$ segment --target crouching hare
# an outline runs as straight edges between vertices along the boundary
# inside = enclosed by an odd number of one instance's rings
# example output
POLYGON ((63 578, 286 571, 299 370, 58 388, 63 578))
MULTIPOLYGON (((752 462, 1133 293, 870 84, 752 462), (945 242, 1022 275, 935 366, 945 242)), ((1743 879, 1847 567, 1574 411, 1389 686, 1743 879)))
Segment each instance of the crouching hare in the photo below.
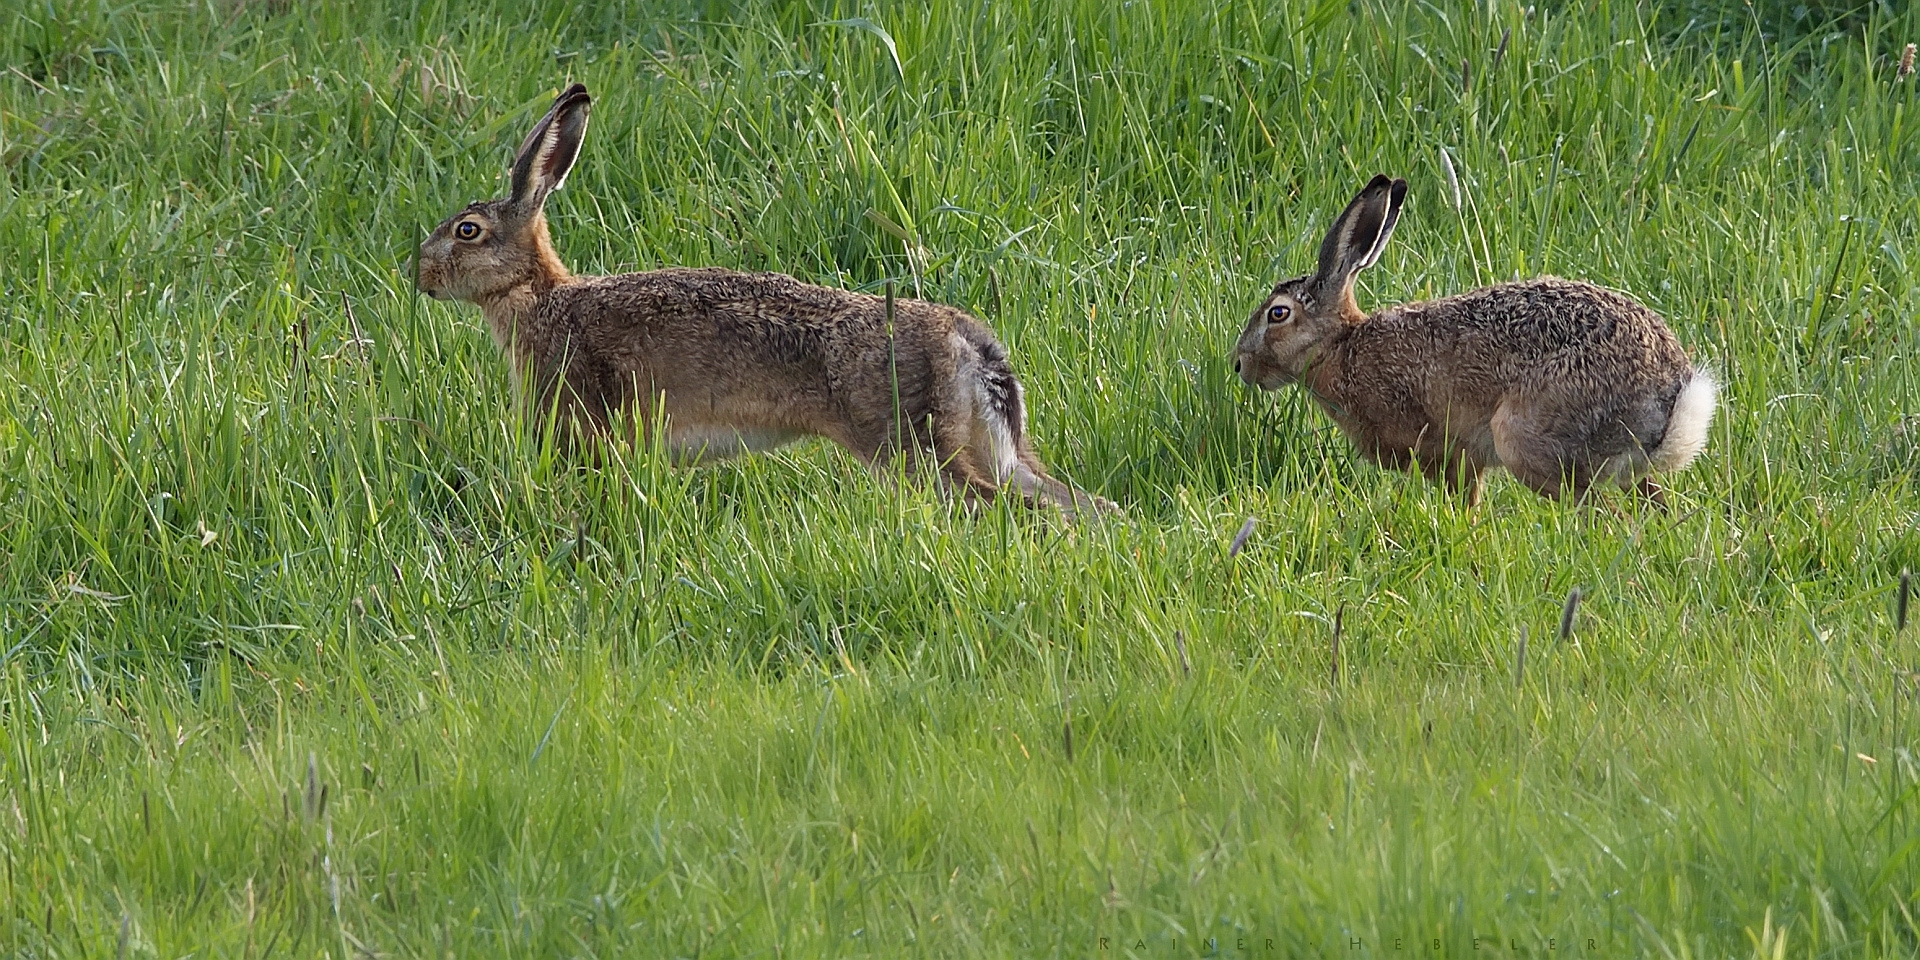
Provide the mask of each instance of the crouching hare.
POLYGON ((564 90, 522 143, 511 168, 510 197, 470 204, 441 223, 419 248, 417 287, 436 299, 461 299, 480 306, 492 337, 509 361, 518 394, 538 421, 553 415, 566 435, 601 440, 623 412, 644 439, 659 429, 676 464, 769 449, 806 435, 826 436, 876 468, 903 454, 911 465, 931 465, 945 486, 971 500, 985 500, 1009 489, 1024 502, 1073 513, 1082 508, 1113 510, 1113 504, 1051 478, 1028 444, 1023 393, 1003 346, 985 324, 956 308, 906 298, 887 305, 881 298, 810 285, 781 274, 678 268, 611 276, 574 276, 562 263, 550 242, 543 203, 562 184, 580 152, 591 100, 583 84, 564 90))
POLYGON ((1238 341, 1234 365, 1243 381, 1270 390, 1298 381, 1373 462, 1395 469, 1416 468, 1478 503, 1483 470, 1502 465, 1533 490, 1550 498, 1568 490, 1583 498, 1595 482, 1615 483, 1664 505, 1664 493, 1648 474, 1683 469, 1701 452, 1715 410, 1716 383, 1708 371, 1694 365, 1660 316, 1625 295, 1582 282, 1548 278, 1501 284, 1446 298, 1361 313, 1353 294, 1356 273, 1376 262, 1393 231, 1408 189, 1405 181, 1376 175, 1355 197, 1324 238, 1316 274, 1280 282, 1252 315, 1238 341))

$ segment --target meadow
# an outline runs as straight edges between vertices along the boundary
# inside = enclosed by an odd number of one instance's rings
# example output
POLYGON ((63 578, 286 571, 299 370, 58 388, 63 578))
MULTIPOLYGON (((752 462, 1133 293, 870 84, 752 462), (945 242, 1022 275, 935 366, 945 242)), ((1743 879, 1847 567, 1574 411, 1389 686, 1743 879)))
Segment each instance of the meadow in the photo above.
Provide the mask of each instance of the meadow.
POLYGON ((1914 957, 1920 943, 1920 625, 1898 630, 1901 572, 1920 567, 1920 77, 1898 75, 1920 8, 1902 2, 1234 0, 672 3, 9 0, 0 27, 0 946, 18 957, 1275 956, 1914 957), (476 309, 416 297, 408 261, 423 232, 466 201, 503 194, 507 156, 559 87, 578 79, 597 95, 583 158, 548 210, 559 251, 581 273, 707 263, 952 302, 987 319, 1013 351, 1041 454, 1059 474, 1122 503, 1125 518, 1074 524, 1004 503, 973 513, 818 442, 694 471, 633 448, 583 470, 523 429, 476 309), (1707 453, 1670 483, 1671 511, 1547 501, 1500 475, 1474 510, 1429 483, 1368 467, 1298 391, 1250 392, 1227 366, 1232 338, 1274 280, 1307 270, 1328 221, 1375 171, 1413 181, 1396 238, 1359 293, 1369 306, 1550 272, 1627 290, 1658 310, 1726 385, 1707 453))

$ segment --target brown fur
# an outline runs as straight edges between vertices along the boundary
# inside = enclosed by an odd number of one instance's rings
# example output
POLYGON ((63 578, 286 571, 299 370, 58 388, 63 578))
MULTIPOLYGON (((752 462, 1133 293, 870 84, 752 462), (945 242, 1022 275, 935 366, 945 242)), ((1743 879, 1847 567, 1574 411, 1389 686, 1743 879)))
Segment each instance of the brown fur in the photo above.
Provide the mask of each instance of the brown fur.
POLYGON ((1378 257, 1397 219, 1405 183, 1376 176, 1330 230, 1318 273, 1280 283, 1253 314, 1237 345, 1235 365, 1243 380, 1268 390, 1299 381, 1371 461, 1390 468, 1418 470, 1478 499, 1482 471, 1502 465, 1543 496, 1567 490, 1583 496, 1595 481, 1610 480, 1660 502, 1664 495, 1646 475, 1652 468, 1677 469, 1696 454, 1711 416, 1713 381, 1696 368, 1660 316, 1623 294, 1585 283, 1549 277, 1489 287, 1450 297, 1363 314, 1353 300, 1353 276, 1378 257), (1676 402, 1690 385, 1689 402, 1676 413, 1676 402))
POLYGON ((466 300, 480 306, 494 341, 508 357, 518 393, 537 419, 554 414, 571 435, 603 437, 623 412, 645 439, 664 426, 666 445, 678 463, 721 458, 815 434, 839 443, 876 469, 904 455, 910 467, 933 467, 946 485, 970 498, 990 499, 1009 486, 1022 500, 1071 512, 1084 506, 1111 511, 1113 505, 1050 477, 1026 438, 1023 394, 1003 347, 984 323, 955 308, 916 299, 895 300, 890 314, 883 298, 807 284, 781 274, 678 268, 603 277, 573 277, 553 250, 541 204, 564 178, 586 127, 587 93, 575 84, 531 132, 514 164, 514 196, 470 205, 438 226, 420 248, 419 289, 437 298, 466 300))

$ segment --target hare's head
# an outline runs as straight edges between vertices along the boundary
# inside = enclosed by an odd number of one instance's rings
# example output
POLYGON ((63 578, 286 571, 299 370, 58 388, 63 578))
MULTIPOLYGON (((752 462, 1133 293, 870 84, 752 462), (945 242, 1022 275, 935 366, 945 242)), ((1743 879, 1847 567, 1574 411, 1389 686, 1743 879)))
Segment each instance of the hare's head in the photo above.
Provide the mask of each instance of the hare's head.
POLYGON ((1407 191, 1407 181, 1377 175, 1349 203, 1323 241, 1317 273, 1280 282, 1252 314, 1235 347, 1234 368, 1245 382, 1271 391, 1301 378, 1313 366, 1320 351, 1343 326, 1365 320, 1353 296, 1356 273, 1377 261, 1394 228, 1407 191))
POLYGON ((560 94, 547 114, 536 124, 516 153, 511 172, 510 197, 472 203, 440 224, 419 247, 417 288, 435 298, 483 302, 521 286, 554 284, 568 275, 550 246, 542 207, 549 193, 560 188, 579 153, 588 118, 590 98, 585 87, 576 83, 560 94))

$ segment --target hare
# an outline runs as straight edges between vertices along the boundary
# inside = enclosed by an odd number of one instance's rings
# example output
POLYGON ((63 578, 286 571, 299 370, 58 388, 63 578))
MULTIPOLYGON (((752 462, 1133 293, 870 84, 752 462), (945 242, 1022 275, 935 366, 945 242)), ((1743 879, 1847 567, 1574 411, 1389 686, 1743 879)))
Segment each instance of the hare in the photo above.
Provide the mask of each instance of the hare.
POLYGON ((1703 450, 1715 408, 1716 383, 1709 371, 1693 365, 1662 317, 1623 294, 1586 283, 1547 277, 1497 285, 1458 295, 1364 314, 1353 297, 1356 273, 1377 262, 1397 222, 1407 191, 1406 181, 1376 175, 1352 200, 1323 240, 1316 274, 1280 282, 1253 313, 1238 340, 1233 366, 1246 383, 1270 390, 1298 381, 1369 459, 1387 468, 1416 469, 1479 502, 1483 470, 1501 465, 1543 497, 1570 491, 1583 499, 1595 482, 1613 482, 1664 507, 1664 493, 1648 474, 1681 470, 1703 450))
POLYGON ((521 144, 511 167, 510 197, 472 203, 440 224, 419 247, 417 287, 433 298, 466 300, 481 307, 491 337, 508 359, 515 389, 531 416, 566 427, 555 440, 604 438, 623 412, 640 440, 664 430, 664 444, 676 464, 720 459, 814 435, 839 443, 876 470, 903 454, 909 466, 932 465, 943 486, 976 503, 1010 488, 1026 504, 1052 506, 1070 515, 1082 508, 1113 511, 1114 505, 1053 479, 1028 444, 1023 392, 1004 347, 985 324, 959 309, 920 300, 883 298, 805 284, 783 274, 673 268, 611 276, 574 276, 552 247, 542 206, 563 184, 581 149, 591 98, 582 84, 564 90, 521 144))

